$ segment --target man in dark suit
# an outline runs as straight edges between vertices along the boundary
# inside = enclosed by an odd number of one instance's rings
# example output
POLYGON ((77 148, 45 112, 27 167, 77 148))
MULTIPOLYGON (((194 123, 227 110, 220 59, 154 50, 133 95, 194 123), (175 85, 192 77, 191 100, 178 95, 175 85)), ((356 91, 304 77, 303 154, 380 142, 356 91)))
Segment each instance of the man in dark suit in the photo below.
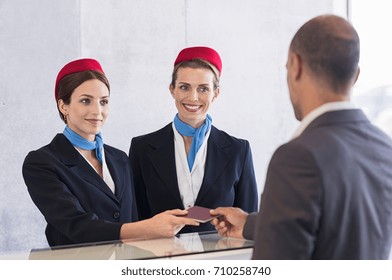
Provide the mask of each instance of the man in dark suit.
POLYGON ((361 110, 355 108, 349 103, 350 91, 359 74, 359 38, 354 28, 345 19, 331 15, 317 17, 307 22, 297 31, 290 45, 287 64, 287 79, 290 97, 296 117, 301 123, 292 140, 277 149, 271 159, 268 170, 259 213, 248 214, 237 208, 219 208, 211 213, 224 215, 224 219, 213 221, 219 233, 226 236, 243 237, 256 240, 252 259, 387 259, 391 250, 392 236, 392 143, 389 137, 371 124, 361 110))

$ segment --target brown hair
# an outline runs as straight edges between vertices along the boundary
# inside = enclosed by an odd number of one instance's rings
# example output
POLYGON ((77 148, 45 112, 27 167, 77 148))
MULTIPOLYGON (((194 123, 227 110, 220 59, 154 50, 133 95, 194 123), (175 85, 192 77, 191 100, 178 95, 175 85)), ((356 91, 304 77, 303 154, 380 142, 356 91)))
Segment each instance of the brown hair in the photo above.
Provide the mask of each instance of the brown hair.
POLYGON ((66 118, 61 112, 58 107, 58 100, 62 99, 65 104, 70 104, 72 94, 76 88, 86 81, 96 79, 104 83, 110 92, 110 85, 108 80, 104 74, 100 72, 92 70, 87 70, 89 71, 84 71, 70 74, 66 76, 59 82, 58 86, 57 107, 61 119, 66 123, 66 118))
POLYGON ((196 58, 188 61, 184 61, 175 65, 172 75, 172 80, 170 85, 173 89, 175 87, 175 83, 177 79, 177 73, 179 68, 183 68, 202 69, 208 69, 212 71, 214 75, 213 86, 214 84, 214 90, 218 88, 219 86, 219 72, 216 67, 207 61, 200 59, 196 58))

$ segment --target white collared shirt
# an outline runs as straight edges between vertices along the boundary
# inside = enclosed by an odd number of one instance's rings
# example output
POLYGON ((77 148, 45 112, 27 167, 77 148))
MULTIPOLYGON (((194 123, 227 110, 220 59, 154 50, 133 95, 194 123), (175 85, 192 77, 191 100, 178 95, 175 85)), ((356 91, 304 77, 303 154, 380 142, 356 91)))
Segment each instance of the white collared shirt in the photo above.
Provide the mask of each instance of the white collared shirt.
POLYGON ((177 178, 180 195, 185 209, 194 206, 196 199, 201 187, 202 182, 204 177, 205 165, 207 154, 207 144, 211 129, 207 134, 201 146, 196 155, 194 162, 191 173, 189 170, 189 166, 188 164, 184 141, 181 135, 177 130, 173 122, 172 126, 174 134, 175 150, 175 158, 177 178))
MULTIPOLYGON (((115 184, 112 178, 106 163, 104 147, 102 147, 102 163, 103 179, 104 181, 109 187, 112 192, 115 193, 115 184)), ((74 146, 75 148, 90 165, 97 173, 99 173, 94 167, 79 150, 74 146)))
POLYGON ((303 132, 310 124, 312 122, 318 117, 327 112, 332 111, 355 109, 355 105, 348 101, 339 101, 335 102, 332 102, 326 103, 315 109, 306 115, 302 120, 299 126, 295 132, 292 138, 293 139, 301 135, 303 132))

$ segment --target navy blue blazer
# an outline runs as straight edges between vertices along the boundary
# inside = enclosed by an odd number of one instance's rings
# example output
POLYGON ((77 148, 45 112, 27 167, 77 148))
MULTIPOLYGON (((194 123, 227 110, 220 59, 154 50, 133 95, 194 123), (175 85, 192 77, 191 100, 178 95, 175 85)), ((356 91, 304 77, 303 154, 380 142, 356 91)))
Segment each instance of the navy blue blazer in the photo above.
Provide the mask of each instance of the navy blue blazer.
POLYGON ((248 237, 255 236, 254 259, 388 259, 392 244, 392 142, 390 138, 370 123, 361 110, 354 109, 327 112, 314 120, 301 135, 278 148, 272 157, 268 170, 259 214, 249 216, 244 229, 244 236, 248 237))
MULTIPOLYGON (((196 200, 195 205, 211 208, 227 206, 239 207, 249 212, 258 210, 258 199, 257 188, 251 151, 248 141, 235 138, 212 126, 208 142, 205 172, 202 184, 196 200)), ((184 209, 178 186, 175 159, 174 135, 171 123, 161 129, 146 135, 133 138, 130 147, 129 155, 134 177, 134 182, 139 218, 146 219, 166 210, 179 208, 184 209)), ((214 230, 213 226, 208 222, 197 227, 187 226, 179 233, 214 230)))
POLYGON ((120 229, 123 223, 137 221, 137 213, 132 182, 131 171, 126 153, 107 145, 104 146, 105 158, 111 175, 116 187, 114 194, 103 180, 91 166, 73 146, 63 134, 57 134, 50 144, 28 154, 23 164, 23 176, 32 200, 47 220, 46 235, 49 245, 53 246, 102 241, 119 239, 120 229))

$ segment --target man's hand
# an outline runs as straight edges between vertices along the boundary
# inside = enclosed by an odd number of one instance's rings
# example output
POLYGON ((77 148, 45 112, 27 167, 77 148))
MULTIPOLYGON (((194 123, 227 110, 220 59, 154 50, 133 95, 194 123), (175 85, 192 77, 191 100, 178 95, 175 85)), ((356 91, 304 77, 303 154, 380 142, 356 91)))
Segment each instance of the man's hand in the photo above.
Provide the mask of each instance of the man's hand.
POLYGON ((243 228, 247 218, 248 214, 239 208, 229 207, 220 207, 210 211, 210 214, 215 215, 221 215, 221 216, 212 220, 211 222, 215 227, 219 234, 220 235, 226 237, 243 238, 243 228))

